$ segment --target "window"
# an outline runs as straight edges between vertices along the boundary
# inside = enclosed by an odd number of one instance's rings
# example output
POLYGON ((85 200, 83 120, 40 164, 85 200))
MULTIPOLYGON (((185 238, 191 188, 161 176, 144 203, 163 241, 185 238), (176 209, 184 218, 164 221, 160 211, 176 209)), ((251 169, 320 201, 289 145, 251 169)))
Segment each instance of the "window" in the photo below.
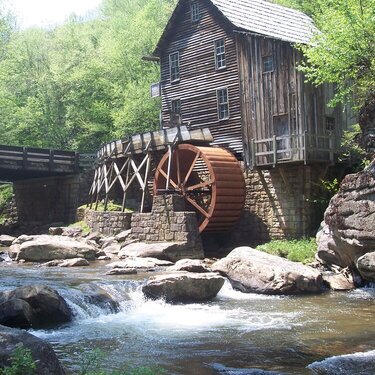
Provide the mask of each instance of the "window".
POLYGON ((217 89, 217 102, 218 116, 219 120, 224 120, 229 118, 229 109, 228 92, 227 88, 217 89))
POLYGON ((173 100, 171 101, 171 105, 170 122, 171 126, 180 125, 182 121, 181 116, 181 103, 180 99, 176 99, 178 100, 173 100))
POLYGON ((267 57, 263 57, 263 73, 272 72, 273 70, 273 60, 272 56, 265 56, 267 57))
POLYGON ((224 39, 220 39, 220 40, 215 41, 215 68, 217 69, 221 69, 225 67, 226 67, 225 52, 225 41, 224 39))
POLYGON ((191 10, 191 22, 197 22, 200 20, 201 16, 200 11, 200 7, 199 2, 195 1, 193 1, 190 8, 191 10))
POLYGON ((181 112, 181 103, 180 99, 176 99, 178 100, 172 100, 171 103, 171 113, 174 114, 180 114, 181 112))
POLYGON ((179 81, 180 77, 179 58, 179 52, 174 52, 169 55, 170 73, 170 81, 173 82, 179 81))
POLYGON ((333 117, 326 116, 326 122, 325 126, 327 131, 334 131, 335 129, 335 118, 333 117))

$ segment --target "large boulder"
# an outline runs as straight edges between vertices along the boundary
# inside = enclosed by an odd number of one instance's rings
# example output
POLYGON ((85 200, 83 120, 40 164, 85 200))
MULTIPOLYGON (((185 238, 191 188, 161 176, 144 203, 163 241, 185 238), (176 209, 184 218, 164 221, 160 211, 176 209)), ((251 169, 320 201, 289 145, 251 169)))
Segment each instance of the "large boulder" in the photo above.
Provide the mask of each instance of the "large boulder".
POLYGON ((96 305, 102 309, 107 310, 111 313, 115 313, 119 312, 120 308, 119 302, 113 299, 113 298, 106 290, 99 286, 95 284, 85 284, 80 286, 80 289, 83 293, 85 302, 96 305))
POLYGON ((168 268, 168 271, 185 271, 199 273, 203 273, 210 272, 211 270, 209 266, 203 261, 205 260, 195 259, 182 259, 178 261, 174 264, 174 265, 168 268))
POLYGON ((367 253, 359 258, 358 259, 356 264, 359 272, 362 277, 367 280, 373 282, 375 282, 375 251, 372 251, 367 253))
POLYGON ((0 324, 12 327, 27 328, 46 328, 72 321, 72 312, 64 299, 55 290, 43 285, 32 285, 28 286, 19 287, 13 290, 0 292, 0 324))
POLYGON ((95 260, 96 251, 95 247, 75 239, 63 236, 40 235, 38 236, 33 236, 31 240, 26 240, 20 244, 16 260, 20 260, 22 259, 26 261, 37 262, 42 262, 58 259, 85 258, 89 260, 95 260))
POLYGON ((124 260, 111 263, 106 265, 106 266, 111 268, 134 269, 149 270, 153 270, 158 267, 171 266, 172 264, 171 262, 154 258, 147 258, 129 257, 124 260))
POLYGON ((0 246, 11 246, 12 243, 15 239, 15 237, 7 235, 0 235, 0 246))
POLYGON ((177 272, 175 273, 155 276, 149 279, 146 284, 141 288, 146 297, 153 299, 162 298, 169 302, 197 302, 210 300, 215 297, 220 290, 224 283, 225 279, 219 275, 214 273, 201 273, 177 272))
POLYGON ((311 370, 312 374, 317 375, 348 375, 352 374, 359 375, 366 375, 375 374, 375 350, 367 352, 361 352, 357 353, 331 357, 319 362, 315 362, 306 367, 311 370))
POLYGON ((22 346, 31 351, 32 358, 36 365, 35 373, 34 371, 33 374, 38 375, 65 375, 65 372, 52 348, 50 344, 22 330, 6 327, 0 325, 0 369, 11 365, 11 358, 14 354, 18 346, 22 346))
POLYGON ((230 281, 233 287, 243 292, 250 292, 266 294, 290 294, 313 293, 321 292, 323 288, 322 277, 321 273, 313 268, 253 249, 249 247, 238 247, 232 251, 229 255, 213 264, 212 269, 225 275, 230 281))
POLYGON ((374 228, 375 218, 375 160, 368 168, 358 173, 347 175, 341 183, 339 192, 332 198, 326 211, 324 220, 325 224, 317 238, 318 246, 317 259, 329 267, 333 268, 337 267, 357 270, 357 260, 367 253, 375 251, 375 232, 374 228))
POLYGON ((200 259, 205 257, 201 248, 197 249, 191 247, 188 243, 184 242, 169 242, 147 243, 138 242, 136 243, 132 243, 122 248, 118 254, 119 258, 134 257, 151 257, 170 261, 175 262, 181 259, 189 258, 194 259, 200 259))

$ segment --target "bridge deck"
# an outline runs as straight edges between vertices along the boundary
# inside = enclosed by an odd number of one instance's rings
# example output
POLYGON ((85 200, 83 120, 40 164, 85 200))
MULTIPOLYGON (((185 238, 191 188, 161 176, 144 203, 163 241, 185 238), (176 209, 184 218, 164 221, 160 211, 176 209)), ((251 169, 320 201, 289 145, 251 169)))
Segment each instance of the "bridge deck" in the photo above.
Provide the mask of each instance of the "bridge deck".
POLYGON ((79 154, 74 152, 67 151, 32 148, 14 146, 0 145, 0 180, 15 180, 42 177, 72 174, 79 172, 79 154))

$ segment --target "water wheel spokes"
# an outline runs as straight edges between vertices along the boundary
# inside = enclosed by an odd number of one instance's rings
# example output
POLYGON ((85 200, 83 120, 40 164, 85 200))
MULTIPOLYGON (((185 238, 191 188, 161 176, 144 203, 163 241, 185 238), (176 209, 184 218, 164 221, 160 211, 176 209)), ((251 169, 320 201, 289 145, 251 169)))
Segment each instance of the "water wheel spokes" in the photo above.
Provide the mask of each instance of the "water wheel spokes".
POLYGON ((229 229, 238 219, 241 213, 245 195, 245 186, 242 172, 237 160, 230 152, 222 148, 201 147, 188 144, 179 144, 172 153, 166 153, 161 160, 156 170, 154 182, 154 194, 174 192, 183 196, 189 208, 197 213, 199 227, 199 231, 221 231, 229 229), (233 207, 233 200, 238 203, 233 207))

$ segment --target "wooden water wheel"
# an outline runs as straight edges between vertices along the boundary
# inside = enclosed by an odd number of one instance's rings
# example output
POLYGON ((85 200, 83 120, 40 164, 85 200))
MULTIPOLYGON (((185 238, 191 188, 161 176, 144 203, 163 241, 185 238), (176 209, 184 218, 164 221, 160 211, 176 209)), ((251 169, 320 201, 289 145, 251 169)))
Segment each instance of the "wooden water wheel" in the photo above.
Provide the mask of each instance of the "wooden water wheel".
POLYGON ((189 208, 197 212, 198 218, 199 232, 225 231, 230 229, 239 218, 245 201, 245 181, 239 163, 232 153, 222 148, 194 146, 190 144, 179 144, 174 150, 167 153, 163 156, 156 170, 154 182, 154 194, 173 193, 181 194, 185 199, 189 208))

